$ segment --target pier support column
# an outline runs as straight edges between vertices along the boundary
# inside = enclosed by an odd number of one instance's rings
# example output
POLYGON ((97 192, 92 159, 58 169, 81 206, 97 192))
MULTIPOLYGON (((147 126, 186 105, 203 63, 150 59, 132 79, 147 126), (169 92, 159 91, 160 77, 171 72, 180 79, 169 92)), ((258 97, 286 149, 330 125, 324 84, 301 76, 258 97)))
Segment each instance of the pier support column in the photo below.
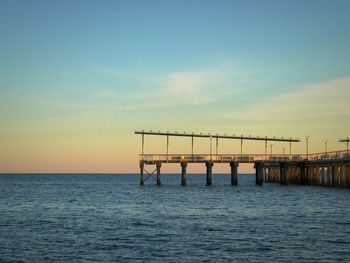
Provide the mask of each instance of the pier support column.
POLYGON ((297 164, 296 167, 296 171, 295 169, 296 175, 296 182, 295 183, 299 185, 301 184, 301 181, 300 168, 297 164))
POLYGON ((325 175, 325 167, 321 167, 321 184, 322 186, 326 186, 325 175))
POLYGON ((320 171, 319 167, 314 167, 314 185, 319 186, 320 184, 320 171))
POLYGON ((331 172, 331 179, 332 183, 331 186, 334 187, 336 186, 336 167, 334 166, 332 166, 330 170, 331 172))
POLYGON ((186 173, 187 163, 185 162, 181 162, 182 173, 181 174, 181 185, 184 186, 186 185, 186 173))
POLYGON ((274 170, 274 177, 275 183, 279 183, 279 167, 275 167, 274 170))
POLYGON ((288 183, 288 167, 286 163, 280 163, 280 184, 285 185, 289 184, 288 183))
POLYGON ((238 184, 238 177, 237 168, 239 164, 238 162, 230 162, 231 172, 231 185, 235 185, 234 186, 238 184))
POLYGON ((309 185, 314 185, 314 167, 310 166, 312 167, 309 167, 308 180, 309 178, 308 182, 309 180, 309 185))
POLYGON ((294 166, 289 166, 288 170, 287 168, 288 177, 287 175, 288 180, 287 184, 294 184, 295 182, 295 170, 294 166))
POLYGON ((339 168, 336 164, 334 167, 333 165, 333 177, 334 181, 332 182, 334 182, 333 186, 335 187, 339 187, 339 168))
POLYGON ((310 183, 310 167, 305 167, 305 179, 304 183, 305 185, 309 185, 310 183))
POLYGON ((313 166, 312 168, 311 166, 307 168, 307 185, 313 185, 313 166))
POLYGON ((346 188, 350 188, 350 166, 348 163, 345 167, 345 176, 346 188))
POLYGON ((294 175, 293 172, 293 166, 288 165, 287 169, 286 170, 287 175, 286 180, 286 184, 293 184, 294 175))
POLYGON ((330 187, 332 186, 332 177, 331 173, 332 175, 331 168, 329 165, 327 168, 327 186, 330 187))
POLYGON ((140 162, 140 185, 143 186, 144 184, 144 173, 143 175, 144 171, 144 163, 142 162, 140 162))
POLYGON ((156 183, 157 185, 161 185, 160 176, 160 172, 161 164, 162 163, 158 162, 156 164, 157 173, 156 178, 156 183))
POLYGON ((206 185, 208 186, 212 185, 212 171, 213 163, 211 162, 206 162, 207 173, 206 176, 206 185))
POLYGON ((299 169, 300 173, 299 172, 300 179, 299 183, 300 185, 304 185, 305 183, 305 166, 302 164, 299 169))
POLYGON ((341 188, 345 188, 345 166, 341 165, 340 168, 340 177, 339 175, 340 179, 340 186, 341 188))
POLYGON ((256 162, 254 168, 255 166, 256 172, 256 185, 263 185, 263 178, 264 164, 259 162, 256 162))

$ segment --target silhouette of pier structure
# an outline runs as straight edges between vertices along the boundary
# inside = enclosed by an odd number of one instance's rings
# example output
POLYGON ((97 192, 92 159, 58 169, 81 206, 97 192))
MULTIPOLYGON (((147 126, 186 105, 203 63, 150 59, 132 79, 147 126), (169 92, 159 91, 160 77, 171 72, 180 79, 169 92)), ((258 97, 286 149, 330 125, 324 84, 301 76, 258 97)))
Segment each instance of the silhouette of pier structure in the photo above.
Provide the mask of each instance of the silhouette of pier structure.
POLYGON ((334 187, 350 188, 350 167, 349 138, 338 140, 341 142, 347 142, 347 150, 327 152, 327 148, 324 153, 308 153, 308 135, 306 138, 306 154, 292 154, 292 143, 300 142, 299 139, 291 138, 263 137, 245 136, 193 133, 178 133, 146 131, 135 131, 135 134, 142 135, 142 151, 139 157, 140 171, 140 185, 144 185, 145 181, 151 178, 155 180, 157 185, 161 185, 161 166, 168 163, 179 163, 181 167, 181 185, 185 186, 187 183, 187 165, 191 163, 203 163, 206 167, 206 185, 212 185, 212 169, 215 163, 226 163, 230 165, 231 185, 238 185, 238 167, 240 163, 253 163, 255 169, 256 185, 263 185, 263 182, 270 183, 310 185, 314 185, 334 187), (145 135, 150 136, 166 136, 167 140, 166 154, 144 154, 145 135), (169 154, 169 143, 170 137, 191 137, 191 154, 169 154), (224 154, 219 154, 219 139, 240 140, 240 153, 224 154), (243 153, 243 141, 262 141, 265 145, 265 152, 262 154, 249 154, 243 153), (194 138, 205 138, 209 139, 210 147, 209 153, 205 154, 194 153, 194 138), (272 154, 272 150, 268 153, 268 142, 285 142, 289 143, 289 153, 277 154, 272 154), (150 173, 145 166, 154 167, 150 173), (213 152, 213 140, 215 140, 215 152, 213 152))

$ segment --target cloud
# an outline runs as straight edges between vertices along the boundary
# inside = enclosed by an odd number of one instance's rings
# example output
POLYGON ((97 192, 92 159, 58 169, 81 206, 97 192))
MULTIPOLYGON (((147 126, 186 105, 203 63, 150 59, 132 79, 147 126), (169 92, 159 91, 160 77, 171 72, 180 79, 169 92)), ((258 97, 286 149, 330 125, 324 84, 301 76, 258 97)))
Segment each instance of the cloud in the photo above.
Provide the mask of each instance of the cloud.
POLYGON ((132 73, 127 72, 118 70, 113 70, 107 69, 99 68, 94 70, 95 72, 102 73, 102 74, 118 78, 123 78, 140 82, 147 82, 154 81, 154 80, 144 76, 145 75, 140 74, 132 73))
POLYGON ((227 119, 234 120, 243 126, 249 127, 257 129, 273 130, 279 127, 285 130, 296 131, 306 131, 310 130, 317 134, 331 130, 341 132, 349 132, 350 126, 348 121, 350 118, 349 100, 350 96, 350 77, 301 86, 294 89, 286 93, 266 99, 248 108, 230 112, 224 112, 220 115, 227 119))
MULTIPOLYGON (((111 90, 100 90, 94 93, 91 97, 98 99, 112 99, 128 105, 134 105, 134 109, 145 108, 167 107, 181 105, 203 105, 215 102, 232 93, 232 85, 235 72, 233 68, 229 66, 224 66, 211 69, 187 71, 175 71, 159 76, 155 79, 140 76, 138 79, 147 79, 142 86, 127 93, 121 94, 116 91, 121 89, 111 90)), ((136 74, 127 74, 122 77, 129 77, 135 79, 136 74)))
POLYGON ((225 96, 232 93, 232 89, 231 88, 233 80, 234 72, 232 68, 223 67, 219 68, 199 71, 180 71, 169 74, 166 78, 163 90, 159 93, 162 98, 168 100, 173 104, 190 104, 199 105, 212 103, 219 100, 225 96))

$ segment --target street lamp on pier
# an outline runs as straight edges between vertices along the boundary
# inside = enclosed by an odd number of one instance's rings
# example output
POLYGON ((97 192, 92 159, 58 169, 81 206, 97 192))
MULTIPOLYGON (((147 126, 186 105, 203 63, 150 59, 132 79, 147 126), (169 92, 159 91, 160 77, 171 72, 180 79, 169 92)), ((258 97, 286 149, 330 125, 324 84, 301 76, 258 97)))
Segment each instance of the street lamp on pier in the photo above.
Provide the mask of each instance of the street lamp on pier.
POLYGON ((270 143, 270 154, 272 157, 272 149, 273 145, 274 144, 270 143))
POLYGON ((308 147, 309 135, 307 135, 305 136, 306 142, 306 158, 308 161, 308 147))

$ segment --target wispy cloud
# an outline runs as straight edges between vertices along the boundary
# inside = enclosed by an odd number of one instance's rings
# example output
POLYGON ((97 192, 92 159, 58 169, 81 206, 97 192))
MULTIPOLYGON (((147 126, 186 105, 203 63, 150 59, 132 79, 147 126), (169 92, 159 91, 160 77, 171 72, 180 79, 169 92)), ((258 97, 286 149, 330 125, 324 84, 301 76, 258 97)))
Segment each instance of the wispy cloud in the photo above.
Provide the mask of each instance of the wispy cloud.
POLYGON ((119 70, 114 70, 101 68, 97 68, 96 70, 95 68, 95 72, 102 73, 102 74, 112 76, 118 78, 123 78, 140 82, 153 82, 155 81, 153 78, 147 77, 143 74, 132 73, 119 70))
POLYGON ((238 111, 224 112, 220 115, 227 119, 234 120, 243 126, 259 129, 272 130, 277 127, 284 128, 284 130, 296 130, 303 131, 313 130, 316 134, 327 129, 331 129, 340 133, 343 132, 344 127, 348 129, 347 132, 350 132, 350 125, 347 124, 350 117, 349 99, 350 97, 350 77, 339 79, 297 87, 291 91, 284 94, 266 99, 254 105, 238 111))
POLYGON ((224 66, 211 69, 187 71, 177 71, 159 76, 157 79, 137 77, 133 74, 122 76, 147 80, 147 85, 141 87, 123 95, 115 90, 101 90, 94 93, 92 97, 99 99, 114 99, 129 105, 134 105, 135 109, 141 108, 164 107, 178 105, 202 105, 212 103, 218 101, 222 98, 234 92, 233 85, 234 81, 235 71, 232 66, 224 66), (152 100, 157 100, 157 103, 152 102, 152 100))

